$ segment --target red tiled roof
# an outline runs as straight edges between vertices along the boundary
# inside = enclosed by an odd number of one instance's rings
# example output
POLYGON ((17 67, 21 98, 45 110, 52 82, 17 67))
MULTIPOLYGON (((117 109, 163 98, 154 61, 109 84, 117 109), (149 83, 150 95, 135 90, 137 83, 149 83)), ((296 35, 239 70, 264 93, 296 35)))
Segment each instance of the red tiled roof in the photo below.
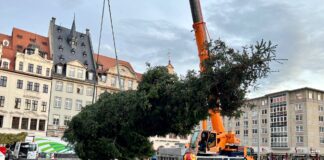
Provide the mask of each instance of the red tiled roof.
POLYGON ((11 36, 3 34, 0 34, 0 42, 2 45, 3 41, 4 40, 8 40, 9 42, 9 46, 3 46, 2 52, 3 52, 2 58, 5 58, 10 60, 10 63, 9 70, 14 70, 15 56, 15 52, 12 48, 12 43, 11 36))
MULTIPOLYGON (((98 64, 101 64, 103 67, 103 71, 106 71, 111 68, 116 66, 116 59, 114 58, 108 57, 103 55, 99 55, 95 53, 93 56, 95 61, 97 61, 97 57, 98 59, 98 64)), ((131 72, 135 73, 137 80, 140 80, 142 76, 142 74, 135 72, 133 68, 129 62, 121 60, 118 60, 119 64, 124 66, 130 69, 131 71, 131 72)))
POLYGON ((45 52, 47 53, 47 57, 50 61, 51 58, 49 44, 50 46, 48 37, 46 37, 30 32, 22 30, 17 28, 13 28, 12 35, 12 48, 17 51, 17 47, 18 45, 22 47, 22 49, 28 48, 27 47, 28 45, 32 43, 32 44, 36 44, 39 49, 39 51, 45 52))

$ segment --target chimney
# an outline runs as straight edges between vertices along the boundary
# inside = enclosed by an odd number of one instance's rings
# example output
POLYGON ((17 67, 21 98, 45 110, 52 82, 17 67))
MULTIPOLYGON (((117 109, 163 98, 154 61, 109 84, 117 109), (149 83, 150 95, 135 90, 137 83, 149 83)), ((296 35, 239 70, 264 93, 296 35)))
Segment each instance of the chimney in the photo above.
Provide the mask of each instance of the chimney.
POLYGON ((51 20, 54 25, 55 23, 56 18, 54 17, 52 17, 52 20, 51 20))
POLYGON ((86 32, 86 34, 89 35, 90 31, 87 27, 86 32))

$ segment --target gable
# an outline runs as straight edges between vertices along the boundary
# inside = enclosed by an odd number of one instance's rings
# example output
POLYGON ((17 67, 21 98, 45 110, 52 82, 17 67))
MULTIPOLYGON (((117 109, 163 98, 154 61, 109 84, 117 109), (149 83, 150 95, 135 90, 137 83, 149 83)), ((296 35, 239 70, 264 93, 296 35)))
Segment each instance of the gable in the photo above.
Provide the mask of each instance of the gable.
POLYGON ((77 67, 85 68, 85 67, 80 61, 77 60, 71 61, 66 64, 69 65, 77 67))

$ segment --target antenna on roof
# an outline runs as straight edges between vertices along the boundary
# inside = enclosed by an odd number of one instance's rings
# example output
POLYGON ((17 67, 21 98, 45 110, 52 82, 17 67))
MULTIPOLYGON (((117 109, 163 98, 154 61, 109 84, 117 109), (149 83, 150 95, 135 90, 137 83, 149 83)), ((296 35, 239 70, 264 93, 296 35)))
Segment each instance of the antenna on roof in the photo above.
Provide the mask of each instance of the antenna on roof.
POLYGON ((170 50, 169 48, 168 53, 168 64, 171 64, 171 58, 170 53, 171 55, 170 50))

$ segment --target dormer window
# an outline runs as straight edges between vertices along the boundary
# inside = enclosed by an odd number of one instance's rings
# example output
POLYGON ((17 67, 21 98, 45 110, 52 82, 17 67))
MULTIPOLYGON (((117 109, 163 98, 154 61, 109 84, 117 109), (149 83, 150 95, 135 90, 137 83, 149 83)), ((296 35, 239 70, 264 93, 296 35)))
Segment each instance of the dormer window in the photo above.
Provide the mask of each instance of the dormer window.
POLYGON ((86 51, 83 51, 83 57, 86 57, 87 56, 86 51))
POLYGON ((61 44, 59 47, 59 49, 62 53, 63 52, 63 48, 61 44))
POLYGON ((88 72, 88 78, 89 80, 93 80, 93 72, 88 72))
POLYGON ((56 73, 58 74, 62 74, 63 68, 62 66, 58 65, 57 64, 57 68, 56 73))
POLYGON ((63 61, 64 60, 63 55, 60 55, 59 59, 61 60, 59 61, 63 61))
POLYGON ((71 49, 71 53, 74 54, 75 54, 75 49, 73 49, 75 48, 71 49))
POLYGON ((80 38, 84 38, 84 34, 82 34, 81 33, 80 38))
POLYGON ((57 27, 57 31, 60 32, 62 31, 61 27, 57 27))
POLYGON ((107 76, 103 74, 102 76, 101 74, 101 80, 102 82, 106 82, 107 78, 107 76))
POLYGON ((82 42, 81 45, 83 47, 85 47, 86 46, 84 42, 82 42))
POLYGON ((2 64, 2 68, 5 69, 9 69, 9 62, 7 61, 3 61, 2 64))
POLYGON ((103 69, 103 66, 100 64, 98 64, 98 69, 101 70, 103 69))
POLYGON ((62 36, 59 36, 58 39, 60 41, 64 40, 63 39, 62 36))

